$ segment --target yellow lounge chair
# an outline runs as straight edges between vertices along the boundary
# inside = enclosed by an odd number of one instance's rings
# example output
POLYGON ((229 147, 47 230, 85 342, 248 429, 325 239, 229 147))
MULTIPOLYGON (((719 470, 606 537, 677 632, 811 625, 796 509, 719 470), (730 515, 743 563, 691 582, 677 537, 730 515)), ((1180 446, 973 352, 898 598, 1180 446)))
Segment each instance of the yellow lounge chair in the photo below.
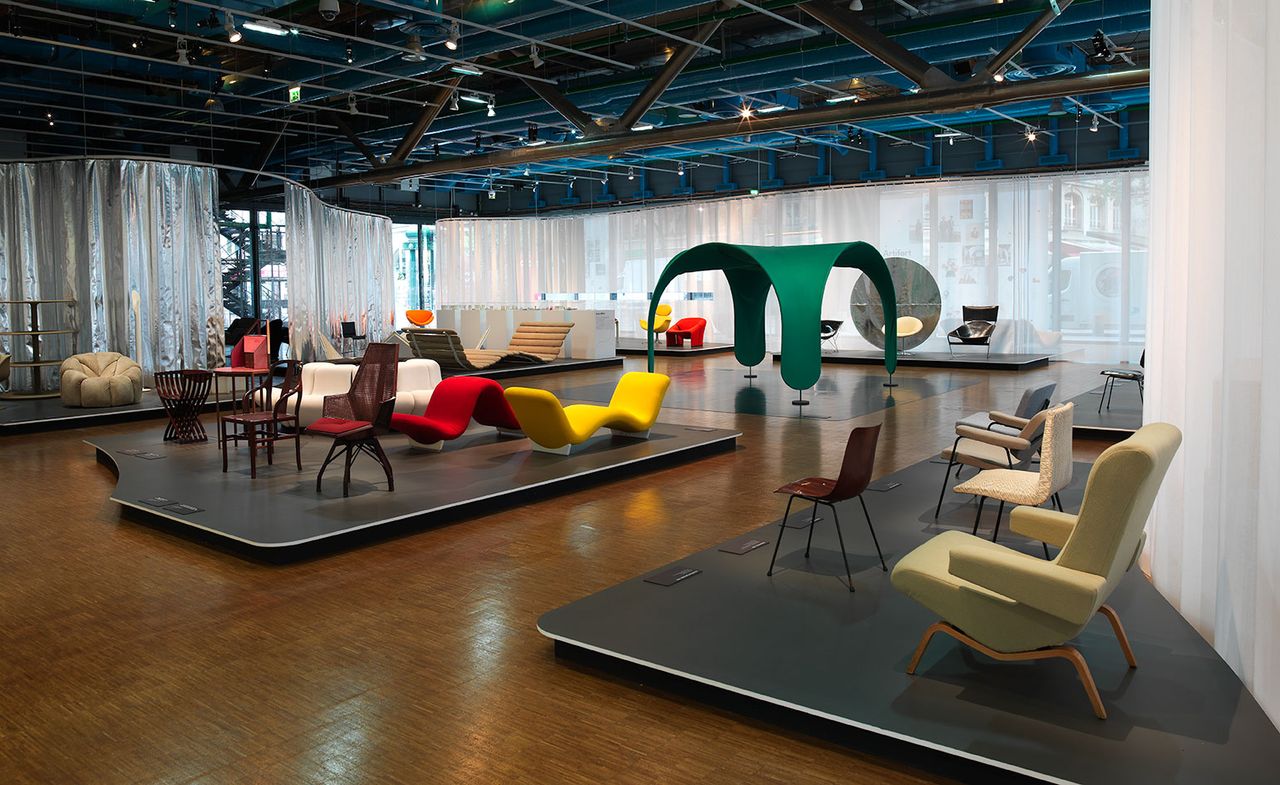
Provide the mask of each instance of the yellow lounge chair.
MULTIPOLYGON (((664 333, 670 326, 672 321, 671 317, 672 309, 671 305, 661 304, 656 308, 656 320, 653 329, 653 333, 664 333)), ((647 320, 640 320, 639 323, 642 330, 649 331, 649 326, 647 320)))
POLYGON ((573 448, 586 442, 601 428, 608 427, 614 436, 646 439, 660 411, 663 399, 670 383, 668 375, 630 371, 622 376, 607 406, 577 404, 564 407, 552 393, 540 389, 513 387, 506 389, 505 394, 525 434, 534 442, 534 450, 569 455, 573 448))

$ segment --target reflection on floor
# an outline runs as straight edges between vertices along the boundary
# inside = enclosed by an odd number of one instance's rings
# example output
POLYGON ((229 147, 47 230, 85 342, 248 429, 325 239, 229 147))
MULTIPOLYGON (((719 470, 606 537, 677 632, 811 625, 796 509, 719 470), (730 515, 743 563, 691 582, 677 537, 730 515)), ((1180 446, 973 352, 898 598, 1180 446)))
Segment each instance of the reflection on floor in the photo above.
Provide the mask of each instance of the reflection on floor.
MULTIPOLYGON (((745 367, 700 367, 681 370, 674 364, 666 370, 673 380, 664 402, 664 409, 686 409, 781 417, 845 420, 931 397, 974 383, 945 374, 933 374, 927 377, 896 376, 897 387, 889 388, 882 386, 887 377, 867 374, 852 376, 824 375, 813 388, 804 391, 803 398, 811 403, 802 407, 791 404, 801 396, 783 382, 778 366, 757 366, 754 371, 758 378, 744 379, 745 367)), ((562 397, 580 401, 606 402, 614 390, 612 383, 567 387, 562 397)))
POLYGON ((1137 384, 1132 382, 1118 382, 1108 397, 1110 405, 1105 405, 1102 400, 1102 386, 1071 399, 1075 404, 1073 419, 1073 432, 1078 436, 1114 439, 1124 438, 1142 426, 1143 402, 1137 384))
MULTIPOLYGON (((968 349, 951 352, 914 352, 899 354, 898 367, 956 368, 990 370, 1021 371, 1044 367, 1050 362, 1051 354, 987 354, 983 351, 968 349)), ((825 364, 884 365, 884 355, 882 350, 841 350, 837 351, 823 351, 821 361, 825 364)), ((782 354, 776 352, 773 356, 775 361, 781 361, 782 354)))
MULTIPOLYGON (((856 593, 847 592, 839 542, 828 509, 815 527, 811 557, 804 556, 809 509, 793 510, 772 578, 765 575, 780 530, 775 523, 748 529, 729 542, 688 556, 541 616, 537 626, 568 656, 587 650, 596 666, 653 669, 725 691, 695 690, 719 706, 729 692, 836 723, 957 755, 957 780, 994 782, 989 766, 1055 782, 1143 785, 1178 783, 1273 783, 1280 766, 1280 734, 1229 667, 1136 569, 1127 574, 1109 601, 1124 621, 1140 667, 1130 670, 1105 619, 1097 618, 1075 642, 1087 659, 1111 717, 1099 722, 1071 668, 1053 663, 996 663, 940 635, 933 640, 914 678, 904 669, 925 628, 937 617, 893 588, 881 568, 860 506, 854 500, 837 506, 856 593), (670 587, 643 580, 676 567, 702 571, 670 587), (749 538, 767 543, 740 556, 719 549, 749 538)), ((946 468, 925 460, 883 479, 902 485, 864 497, 889 568, 915 546, 946 529, 972 530, 976 504, 952 494, 938 523, 931 513, 946 468)), ((1089 466, 1077 463, 1074 484, 1061 494, 1067 510, 1078 509, 1089 466)), ((762 504, 756 523, 781 511, 785 502, 752 488, 743 490, 762 504)), ((1042 546, 1008 532, 1007 513, 999 541, 1038 556, 1042 546)), ((987 507, 979 534, 990 537, 995 511, 987 507)), ((918 750, 897 750, 905 759, 917 760, 918 750)), ((767 719, 786 723, 786 716, 776 712, 767 719)))

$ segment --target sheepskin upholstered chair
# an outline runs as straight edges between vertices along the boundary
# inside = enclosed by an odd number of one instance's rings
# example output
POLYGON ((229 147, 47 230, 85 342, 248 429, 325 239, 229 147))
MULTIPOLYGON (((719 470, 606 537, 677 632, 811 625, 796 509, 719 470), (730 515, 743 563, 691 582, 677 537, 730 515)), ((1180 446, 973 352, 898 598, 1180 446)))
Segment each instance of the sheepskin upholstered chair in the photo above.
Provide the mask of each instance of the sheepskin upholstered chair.
POLYGON ((118 406, 138 403, 141 399, 143 385, 141 367, 128 357, 115 352, 94 352, 74 355, 61 363, 61 399, 65 405, 90 408, 118 406))

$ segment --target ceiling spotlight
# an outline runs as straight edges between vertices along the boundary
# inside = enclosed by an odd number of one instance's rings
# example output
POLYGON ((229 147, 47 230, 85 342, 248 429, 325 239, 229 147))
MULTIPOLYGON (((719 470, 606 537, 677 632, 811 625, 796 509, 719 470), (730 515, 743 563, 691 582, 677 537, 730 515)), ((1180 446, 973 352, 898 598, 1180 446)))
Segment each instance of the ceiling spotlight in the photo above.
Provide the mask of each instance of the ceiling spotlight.
POLYGON ((170 0, 168 12, 168 26, 172 29, 176 28, 177 22, 178 0, 170 0))
POLYGON ((320 14, 325 21, 333 21, 338 15, 340 11, 340 7, 339 0, 319 0, 318 5, 318 10, 320 14))
POLYGON ((681 161, 678 165, 677 172, 678 176, 683 177, 685 174, 685 170, 684 166, 681 161))
POLYGON ((862 0, 852 0, 849 5, 849 10, 854 12, 858 12, 863 10, 863 4, 862 0))
POLYGON ((486 113, 488 117, 492 117, 496 116, 495 105, 494 99, 491 97, 488 102, 487 107, 487 111, 486 113))
POLYGON ((487 194, 488 199, 492 200, 496 200, 497 194, 491 183, 488 189, 487 194))
POLYGON ((205 101, 204 108, 207 110, 219 112, 224 111, 224 107, 220 99, 215 96, 211 96, 205 101))
POLYGON ((424 62, 427 58, 425 54, 420 35, 415 33, 408 36, 406 46, 411 51, 402 54, 401 59, 407 62, 424 62))
POLYGON ((188 55, 188 43, 186 37, 182 37, 177 40, 176 46, 177 58, 177 63, 180 65, 190 65, 190 61, 188 55))
POLYGON ((523 175, 527 177, 530 176, 530 169, 529 165, 526 164, 523 171, 523 175))
POLYGON ((55 125, 52 113, 46 113, 46 117, 48 124, 51 127, 55 125))
POLYGON ((481 133, 478 129, 475 133, 474 142, 474 146, 476 153, 482 152, 481 133))
POLYGON ((458 49, 461 35, 458 21, 455 20, 451 22, 449 33, 445 45, 449 50, 453 51, 458 49))
POLYGON ((538 127, 536 123, 528 123, 527 140, 530 144, 538 141, 538 127))
POLYGON ((954 146, 955 140, 955 136, 951 136, 949 137, 948 138, 948 145, 950 146, 954 146))
POLYGON ((1005 69, 1001 68, 993 77, 994 81, 998 83, 1005 81, 1005 69))
POLYGON ((744 103, 740 110, 740 115, 742 119, 749 119, 753 116, 753 112, 750 106, 744 103))
POLYGON ((537 43, 531 43, 530 50, 530 59, 534 68, 540 68, 543 66, 544 62, 540 56, 537 43))
POLYGON ((345 48, 345 59, 347 64, 353 64, 354 60, 352 47, 349 42, 345 48))
POLYGON ((357 115, 359 112, 357 107, 356 98, 353 93, 349 93, 347 99, 348 113, 352 115, 357 115))
POLYGON ((141 49, 145 44, 145 39, 140 36, 133 39, 130 43, 130 47, 135 50, 141 49))
POLYGON ((1067 114, 1064 104, 1061 98, 1054 98, 1051 102, 1047 114, 1051 116, 1063 116, 1067 114))
POLYGON ((449 103, 449 107, 451 111, 459 111, 459 99, 456 91, 451 94, 449 103))
POLYGON ((241 41, 243 36, 241 32, 236 28, 234 18, 232 12, 227 12, 225 18, 223 27, 227 34, 229 43, 237 43, 241 41))
POLYGON ((634 167, 628 167, 628 180, 635 180, 635 172, 634 167))
POLYGON ((1028 141, 1032 142, 1036 141, 1037 137, 1036 129, 1029 127, 1025 131, 1025 136, 1028 141))
POLYGON ((1095 114, 1092 119, 1090 127, 1090 131, 1095 133, 1098 132, 1100 125, 1100 120, 1099 116, 1095 114))
POLYGON ((440 156, 440 145, 438 141, 434 142, 433 141, 432 150, 434 158, 438 159, 440 156))

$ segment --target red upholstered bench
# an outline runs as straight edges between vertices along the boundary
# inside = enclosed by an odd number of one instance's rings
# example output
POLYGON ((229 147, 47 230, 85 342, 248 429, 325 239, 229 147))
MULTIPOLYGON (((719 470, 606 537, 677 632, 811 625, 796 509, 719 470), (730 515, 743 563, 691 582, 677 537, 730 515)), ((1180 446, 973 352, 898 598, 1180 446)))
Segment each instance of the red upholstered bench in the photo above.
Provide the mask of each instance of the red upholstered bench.
POLYGON ((703 346, 703 339, 706 326, 706 320, 700 317, 685 317, 674 323, 666 332, 668 346, 681 346, 686 337, 689 341, 689 347, 694 348, 703 346))
POLYGON ((503 431, 520 431, 520 426, 504 395, 502 385, 491 379, 467 376, 446 378, 435 387, 423 415, 394 414, 391 420, 391 428, 408 436, 416 442, 433 447, 444 441, 456 439, 464 433, 473 419, 481 425, 493 426, 503 431))

